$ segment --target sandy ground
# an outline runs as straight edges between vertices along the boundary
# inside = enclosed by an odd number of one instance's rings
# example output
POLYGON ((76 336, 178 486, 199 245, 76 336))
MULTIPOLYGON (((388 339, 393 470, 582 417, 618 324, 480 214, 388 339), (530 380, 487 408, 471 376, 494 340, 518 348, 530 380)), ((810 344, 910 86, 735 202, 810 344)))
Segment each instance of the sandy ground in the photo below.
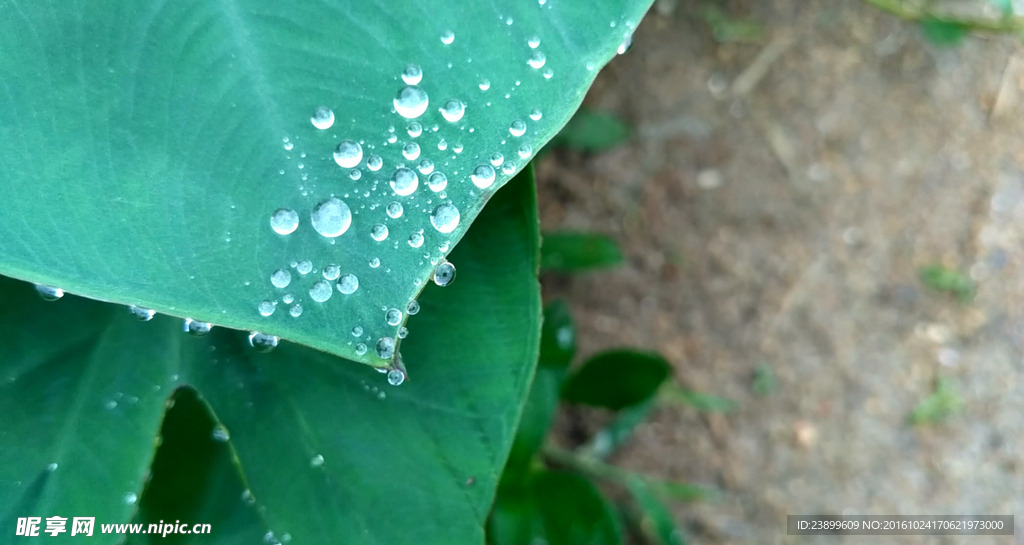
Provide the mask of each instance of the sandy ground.
MULTIPOLYGON (((717 3, 731 15, 756 21, 765 31, 759 43, 717 43, 695 1, 660 2, 636 33, 634 47, 600 74, 586 105, 616 113, 635 129, 635 138, 616 150, 590 158, 570 151, 550 154, 539 166, 543 227, 595 231, 611 234, 623 247, 628 263, 620 269, 546 282, 545 296, 566 298, 576 313, 582 355, 623 344, 660 351, 672 362, 679 385, 735 399, 740 408, 731 414, 701 414, 688 407, 664 407, 613 460, 620 465, 658 476, 710 485, 723 491, 718 501, 676 505, 673 512, 693 543, 837 543, 840 539, 785 536, 786 514, 1024 514, 1024 246, 1024 46, 1011 39, 975 37, 958 47, 944 50, 923 42, 918 28, 852 0, 775 0, 717 3), (918 268, 938 263, 970 273, 978 284, 978 295, 967 305, 928 290, 918 279, 918 268), (939 377, 948 377, 964 404, 963 410, 938 425, 910 426, 907 415, 930 393, 939 377), (771 396, 755 396, 751 381, 758 364, 772 368, 780 386, 771 396)), ((1024 543, 1024 531, 1015 537, 933 538, 864 537, 843 539, 843 543, 1024 543)))

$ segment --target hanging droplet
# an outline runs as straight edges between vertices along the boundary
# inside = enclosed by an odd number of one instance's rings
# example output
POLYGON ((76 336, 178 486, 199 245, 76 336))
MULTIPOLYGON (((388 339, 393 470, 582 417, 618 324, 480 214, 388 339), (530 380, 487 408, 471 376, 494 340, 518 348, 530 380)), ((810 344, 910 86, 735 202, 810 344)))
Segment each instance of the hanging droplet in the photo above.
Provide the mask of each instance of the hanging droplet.
POLYGON ((278 288, 286 288, 290 284, 292 277, 291 272, 285 269, 277 269, 271 274, 270 279, 272 285, 278 288))
POLYGON ((434 172, 427 178, 427 185, 430 190, 434 192, 444 191, 447 186, 447 178, 445 174, 440 172, 434 172))
POLYGON ((154 310, 140 307, 132 305, 131 304, 128 308, 130 314, 140 321, 150 321, 156 314, 154 310))
POLYGON ((456 276, 456 270, 454 265, 447 261, 442 261, 436 268, 433 274, 433 280, 435 284, 441 287, 449 286, 456 276))
POLYGON ((393 201, 387 205, 386 210, 387 215, 391 218, 394 219, 400 218, 403 214, 404 210, 402 204, 396 201, 393 201))
POLYGON ((55 301, 63 297, 64 293, 64 290, 60 288, 40 284, 36 284, 35 287, 41 299, 45 301, 55 301))
POLYGON ((445 45, 449 45, 452 44, 455 38, 453 31, 447 30, 442 33, 440 38, 442 43, 445 45))
POLYGON ((316 302, 323 303, 330 299, 331 295, 334 293, 331 285, 327 280, 319 280, 312 285, 309 290, 309 295, 312 300, 316 302))
POLYGON ((399 115, 408 119, 414 119, 420 117, 426 110, 429 104, 429 99, 427 93, 421 89, 415 86, 408 86, 399 91, 393 101, 394 108, 399 115))
POLYGON ((217 424, 213 429, 211 435, 212 439, 219 442, 226 442, 230 440, 230 434, 227 428, 220 424, 217 424))
POLYGON ((333 155, 337 164, 343 168, 355 168, 361 162, 363 155, 362 147, 359 143, 352 140, 344 140, 337 145, 333 155))
POLYGON ((463 117, 465 112, 465 105, 460 100, 453 99, 446 102, 440 111, 445 120, 452 123, 460 121, 463 117))
POLYGON ((625 54, 632 46, 633 40, 633 36, 631 32, 630 34, 626 35, 623 41, 616 50, 619 55, 625 54))
POLYGON ((352 217, 351 211, 347 204, 336 198, 333 197, 323 201, 314 207, 311 214, 311 222, 314 229, 322 236, 330 238, 338 237, 347 231, 351 223, 352 217))
POLYGON ((482 164, 476 167, 471 175, 471 180, 474 185, 481 189, 485 189, 491 186, 495 180, 495 172, 493 166, 482 164))
POLYGON ((273 213, 270 219, 270 224, 272 228, 277 234, 284 235, 290 234, 296 230, 299 224, 299 217, 298 213, 291 209, 285 208, 280 208, 273 213))
POLYGON ((391 369, 387 375, 387 379, 390 385, 394 386, 398 386, 402 384, 405 380, 405 374, 399 370, 395 369, 391 369))
POLYGON ((383 337, 378 340, 375 346, 375 350, 378 357, 385 359, 389 359, 393 357, 394 353, 395 343, 394 339, 390 337, 383 337))
POLYGON ((450 202, 445 202, 436 207, 430 216, 430 220, 435 229, 442 233, 450 233, 458 227, 460 220, 460 213, 457 207, 450 202))
POLYGON ((407 306, 406 312, 410 316, 416 315, 420 309, 420 304, 415 300, 411 300, 407 306))
POLYGON ((389 231, 387 226, 382 224, 375 224, 371 229, 371 236, 374 240, 379 242, 387 239, 389 231))
POLYGON ((358 289, 359 283, 358 279, 354 274, 348 273, 341 276, 337 283, 337 288, 340 293, 347 295, 354 293, 358 289))
POLYGON ((321 130, 329 129, 333 124, 335 120, 335 116, 332 110, 324 106, 316 108, 311 119, 313 126, 321 130))
POLYGON ((418 85, 422 79, 422 69, 417 65, 410 64, 406 67, 401 76, 403 81, 408 85, 418 85))
POLYGON ((387 324, 393 326, 399 325, 402 319, 402 313, 399 309, 392 308, 386 311, 385 316, 387 324))
POLYGON ((250 346, 259 352, 269 352, 279 345, 279 337, 254 331, 249 334, 248 339, 250 346))
POLYGON ((394 171, 390 184, 395 193, 400 196, 407 196, 412 194, 418 188, 418 176, 413 170, 403 167, 399 167, 394 171))
POLYGON ((203 336, 209 333, 213 327, 211 323, 207 322, 198 321, 191 318, 185 318, 183 325, 183 331, 194 336, 203 336))

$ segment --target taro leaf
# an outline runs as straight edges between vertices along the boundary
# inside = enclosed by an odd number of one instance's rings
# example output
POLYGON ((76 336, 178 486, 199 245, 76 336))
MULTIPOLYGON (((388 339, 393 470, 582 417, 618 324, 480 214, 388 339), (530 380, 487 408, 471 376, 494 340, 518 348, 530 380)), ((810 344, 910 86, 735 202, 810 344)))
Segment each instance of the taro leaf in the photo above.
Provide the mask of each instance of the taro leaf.
POLYGON ((562 397, 566 402, 602 407, 617 410, 646 401, 654 395, 670 374, 670 366, 662 357, 656 354, 623 349, 618 349, 600 353, 584 363, 582 367, 568 377, 562 391, 562 397))
MULTIPOLYGON (((199 391, 221 427, 209 440, 224 440, 236 457, 249 493, 236 497, 262 519, 259 530, 283 542, 288 535, 297 543, 381 543, 481 543, 484 523, 507 454, 539 346, 540 299, 537 272, 539 237, 532 178, 525 174, 497 194, 453 255, 460 263, 458 280, 444 289, 431 286, 421 296, 421 313, 412 317, 403 356, 418 369, 402 387, 389 387, 383 376, 364 366, 342 365, 340 358, 287 342, 267 354, 254 351, 244 333, 218 327, 202 338, 181 333, 179 321, 163 315, 140 323, 122 307, 69 296, 52 304, 41 301, 30 285, 1 278, 0 378, 0 514, 3 531, 12 536, 17 516, 96 516, 96 524, 127 522, 138 505, 168 394, 185 385, 199 391)), ((250 536, 252 524, 239 528, 211 511, 211 523, 217 543, 235 543, 231 528, 250 536)), ((165 506, 144 514, 144 520, 188 513, 187 506, 165 506)), ((122 536, 107 533, 93 543, 116 543, 122 536)), ((219 498, 223 490, 207 489, 194 497, 219 498)), ((220 516, 233 517, 236 511, 226 508, 220 516)))
MULTIPOLYGON (((195 318, 231 328, 262 331, 363 363, 385 367, 392 362, 371 349, 361 355, 349 331, 358 326, 375 340, 396 337, 403 320, 390 324, 381 308, 402 310, 428 283, 436 262, 447 255, 494 192, 561 128, 577 108, 593 78, 637 24, 652 0, 574 2, 525 0, 521 2, 425 0, 282 2, 243 0, 230 2, 89 0, 16 2, 0 0, 0 73, 3 81, 0 114, 0 203, 0 274, 61 288, 94 299, 141 306, 174 316, 195 318), (271 229, 271 217, 279 208, 294 211, 298 229, 284 236, 271 229), (356 275, 359 289, 347 295, 335 289, 334 274, 356 275), (291 281, 281 289, 270 282, 275 270, 286 271, 291 281), (402 204, 404 214, 386 213, 390 202, 402 204), (346 205, 317 207, 334 197, 346 205)), ((280 230, 291 230, 290 213, 282 212, 280 230)))
POLYGON ((616 242, 608 236, 594 233, 554 232, 543 233, 542 241, 541 268, 546 271, 554 271, 571 273, 603 268, 613 267, 621 264, 623 260, 621 252, 616 242))

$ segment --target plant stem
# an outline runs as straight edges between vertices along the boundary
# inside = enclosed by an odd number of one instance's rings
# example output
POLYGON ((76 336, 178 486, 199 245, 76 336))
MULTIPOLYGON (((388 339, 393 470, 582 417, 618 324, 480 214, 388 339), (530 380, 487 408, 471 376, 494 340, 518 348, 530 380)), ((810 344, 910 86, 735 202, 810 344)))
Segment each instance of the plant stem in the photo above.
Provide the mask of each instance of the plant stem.
POLYGON ((871 5, 905 20, 918 21, 929 19, 934 19, 967 27, 973 30, 996 33, 1013 33, 1018 34, 1024 32, 1024 17, 1014 16, 991 19, 981 17, 959 16, 930 10, 923 2, 909 2, 902 0, 864 0, 871 5))

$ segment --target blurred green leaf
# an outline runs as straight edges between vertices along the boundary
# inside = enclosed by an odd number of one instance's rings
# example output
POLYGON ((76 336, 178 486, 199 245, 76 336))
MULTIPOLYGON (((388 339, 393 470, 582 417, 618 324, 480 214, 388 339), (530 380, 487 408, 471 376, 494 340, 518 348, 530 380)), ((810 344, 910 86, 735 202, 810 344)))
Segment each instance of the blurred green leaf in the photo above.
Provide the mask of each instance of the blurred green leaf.
POLYGON ((995 6, 999 10, 1003 17, 1010 17, 1014 14, 1013 0, 990 0, 990 3, 995 6))
POLYGON ((618 349, 600 353, 585 362, 581 368, 567 378, 562 391, 562 399, 568 402, 601 407, 617 410, 643 402, 651 398, 670 375, 671 367, 660 355, 624 349, 618 349))
POLYGON ((617 513, 594 485, 587 479, 574 473, 558 471, 541 471, 531 478, 531 488, 544 524, 544 536, 548 545, 614 545, 622 542, 622 526, 617 513))
POLYGON ((635 405, 621 409, 610 422, 596 433, 588 442, 576 450, 582 456, 587 456, 599 459, 605 459, 613 453, 631 437, 637 426, 647 419, 657 405, 656 398, 652 396, 647 400, 635 405))
POLYGON ((611 114, 598 112, 582 107, 570 120, 566 125, 551 141, 550 146, 560 146, 591 153, 606 151, 621 144, 630 138, 630 129, 622 120, 611 114))
POLYGON ((764 364, 760 364, 755 369, 752 387, 754 394, 762 397, 770 395, 776 391, 778 387, 778 380, 771 366, 764 364))
POLYGON ((948 47, 959 44, 966 36, 969 33, 970 27, 961 23, 929 17, 920 22, 923 35, 928 41, 937 46, 948 47))
POLYGON ((558 232, 545 232, 542 237, 541 256, 541 270, 546 271, 552 271, 572 273, 617 266, 622 263, 623 257, 618 245, 613 239, 605 235, 590 233, 558 232))
POLYGON ((975 289, 974 283, 969 276, 959 271, 939 265, 930 265, 920 269, 919 276, 922 283, 931 289, 951 294, 961 302, 966 302, 973 296, 975 289))
POLYGON ((915 425, 932 424, 940 423, 962 409, 964 403, 956 393, 952 381, 945 377, 939 377, 936 381, 935 390, 915 407, 909 417, 910 423, 915 425))
POLYGON ((730 15, 717 6, 713 5, 706 5, 701 11, 702 18, 711 28, 714 39, 719 42, 726 43, 759 43, 763 41, 764 31, 763 26, 753 21, 739 18, 730 15))
POLYGON ((544 536, 544 522, 527 479, 514 483, 508 483, 503 479, 487 521, 486 532, 488 545, 529 545, 535 543, 535 538, 544 536))
POLYGON ((686 545, 686 539, 676 526, 671 514, 661 500, 649 487, 646 481, 640 478, 631 478, 628 483, 628 487, 633 497, 637 510, 636 525, 640 533, 648 543, 656 545, 686 545))
POLYGON ((720 396, 685 389, 674 386, 663 390, 660 396, 661 399, 667 402, 677 404, 687 405, 701 411, 714 412, 733 412, 737 407, 736 401, 720 396))

